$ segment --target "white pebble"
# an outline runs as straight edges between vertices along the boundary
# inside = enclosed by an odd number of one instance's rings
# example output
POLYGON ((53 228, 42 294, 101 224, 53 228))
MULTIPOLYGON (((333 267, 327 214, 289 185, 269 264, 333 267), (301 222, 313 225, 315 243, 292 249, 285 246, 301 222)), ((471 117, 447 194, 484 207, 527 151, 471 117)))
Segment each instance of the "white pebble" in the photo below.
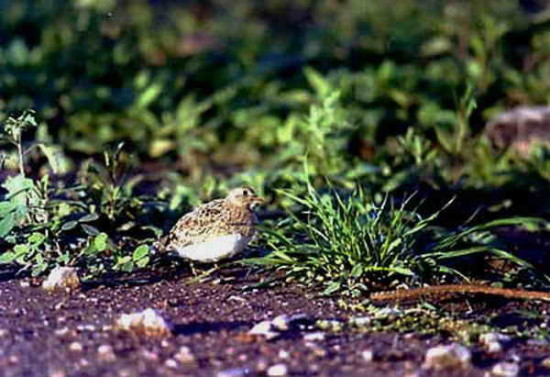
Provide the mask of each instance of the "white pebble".
POLYGON ((288 369, 286 365, 284 364, 277 364, 268 368, 266 372, 267 376, 274 377, 279 377, 286 376, 288 373, 288 369))
POLYGON ((174 358, 183 364, 192 364, 196 362, 196 357, 194 356, 189 348, 185 346, 182 346, 174 356, 174 358))
POLYGON ((361 356, 364 361, 368 363, 372 362, 374 358, 374 354, 372 350, 364 350, 361 354, 361 356))
POLYGON ((164 364, 169 368, 173 369, 177 369, 178 367, 178 363, 173 359, 167 359, 164 364))
POLYGON ((437 371, 447 369, 469 369, 471 366, 471 353, 469 349, 457 343, 445 346, 437 346, 429 349, 426 353, 423 368, 428 369, 432 369, 437 371))
POLYGON ((274 331, 273 327, 272 326, 271 321, 262 321, 253 326, 253 328, 247 332, 251 335, 256 335, 265 337, 267 340, 271 340, 276 338, 281 334, 278 332, 274 331))
POLYGON ((520 369, 519 365, 515 363, 509 362, 502 362, 494 365, 491 371, 491 376, 500 377, 514 377, 518 376, 520 369))
POLYGON ((503 351, 503 347, 502 342, 508 342, 512 339, 509 336, 502 334, 494 332, 482 334, 479 337, 479 341, 487 353, 494 354, 499 353, 503 351))
POLYGON ((80 280, 76 268, 68 267, 55 267, 50 273, 46 279, 42 284, 42 288, 49 291, 62 288, 72 289, 80 287, 80 280))
POLYGON ((231 369, 218 372, 215 377, 243 377, 249 374, 249 369, 235 368, 236 369, 231 369))
POLYGON ((172 327, 162 316, 153 309, 150 308, 140 312, 129 314, 122 314, 116 322, 116 328, 127 331, 142 333, 148 336, 152 336, 167 335, 171 333, 172 327))
POLYGON ((69 346, 69 350, 75 352, 81 352, 83 349, 83 347, 81 343, 77 342, 71 342, 69 346))
POLYGON ((325 333, 321 332, 314 332, 303 335, 303 338, 305 341, 310 342, 321 341, 325 339, 325 333))
POLYGON ((109 362, 112 361, 116 360, 116 356, 113 350, 112 346, 105 344, 99 346, 97 351, 98 357, 100 360, 109 362))

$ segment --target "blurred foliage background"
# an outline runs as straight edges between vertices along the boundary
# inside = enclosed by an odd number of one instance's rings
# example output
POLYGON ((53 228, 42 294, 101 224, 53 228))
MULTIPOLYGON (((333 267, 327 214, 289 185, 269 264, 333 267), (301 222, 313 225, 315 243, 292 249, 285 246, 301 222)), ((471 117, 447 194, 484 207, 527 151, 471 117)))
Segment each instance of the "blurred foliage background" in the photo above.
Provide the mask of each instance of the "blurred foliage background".
POLYGON ((307 150, 314 155, 311 144, 320 144, 301 121, 312 105, 321 103, 329 96, 334 96, 331 105, 345 112, 344 119, 333 119, 337 130, 351 149, 349 159, 374 154, 389 137, 405 133, 410 128, 458 154, 464 141, 454 138, 464 115, 459 102, 470 84, 478 106, 468 117, 464 138, 480 133, 489 117, 511 106, 523 104, 547 104, 550 98, 550 34, 544 12, 534 13, 536 2, 500 1, 426 1, 400 0, 390 5, 372 1, 305 0, 295 1, 270 0, 259 2, 244 0, 176 1, 54 0, 1 0, 0 5, 0 118, 32 107, 47 126, 48 136, 70 153, 94 154, 102 151, 106 144, 127 139, 141 158, 179 161, 181 169, 196 170, 199 164, 245 167, 272 167, 307 150))
MULTIPOLYGON (((373 194, 419 192, 418 198, 429 198, 426 210, 434 212, 456 195, 455 214, 442 219, 456 225, 476 212, 481 220, 505 214, 549 216, 550 165, 548 148, 533 148, 527 156, 509 148, 495 148, 486 132, 487 121, 504 110, 523 105, 548 105, 550 101, 550 13, 546 0, 396 0, 391 3, 360 0, 41 0, 0 0, 0 124, 30 108, 35 111, 38 126, 25 128, 21 135, 22 144, 42 146, 26 152, 24 172, 35 179, 48 173, 53 183, 63 181, 63 190, 75 183, 83 222, 98 221, 90 235, 151 224, 166 229, 178 215, 199 202, 238 184, 248 183, 283 208, 292 202, 273 193, 278 188, 304 192, 303 166, 306 159, 313 184, 320 188, 328 179, 335 188, 351 189, 358 184, 373 194), (166 210, 155 221, 151 207, 166 210), (90 213, 100 213, 100 220, 87 218, 90 213)), ((13 148, 4 143, 2 180, 22 162, 13 148)), ((71 231, 79 222, 67 208, 57 214, 60 230, 67 220, 74 221, 62 232, 71 231)), ((71 195, 54 192, 51 197, 64 200, 71 195)))

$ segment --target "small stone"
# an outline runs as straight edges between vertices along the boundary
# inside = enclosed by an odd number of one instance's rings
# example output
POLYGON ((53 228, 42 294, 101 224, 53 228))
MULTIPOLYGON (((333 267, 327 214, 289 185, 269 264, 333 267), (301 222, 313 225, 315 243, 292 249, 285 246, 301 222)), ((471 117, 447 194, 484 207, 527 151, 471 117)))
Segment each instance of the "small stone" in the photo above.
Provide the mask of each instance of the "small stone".
POLYGON ((164 364, 169 368, 173 369, 177 369, 178 367, 178 363, 173 359, 167 359, 164 364))
POLYGON ((269 366, 267 360, 262 358, 261 358, 257 360, 256 365, 256 371, 263 374, 267 370, 269 366))
POLYGON ((268 340, 271 340, 276 338, 280 336, 279 332, 274 331, 271 321, 263 321, 258 323, 247 333, 250 335, 260 336, 264 337, 268 340))
POLYGON ((70 331, 68 327, 64 327, 55 330, 54 333, 56 336, 63 337, 69 335, 70 331))
POLYGON ((445 346, 437 346, 429 349, 426 353, 423 368, 428 369, 432 369, 438 371, 448 369, 469 369, 471 366, 471 353, 469 349, 457 343, 445 346))
POLYGON ((550 369, 550 357, 548 357, 544 358, 541 362, 541 366, 545 368, 550 369))
POLYGON ((290 357, 290 353, 288 351, 284 350, 280 350, 278 354, 278 357, 281 359, 289 359, 290 357))
POLYGON ((141 333, 147 336, 165 336, 171 333, 172 327, 162 316, 153 309, 149 308, 141 312, 121 315, 116 322, 115 327, 119 329, 136 333, 141 333))
POLYGON ((288 374, 288 369, 286 365, 284 364, 277 364, 268 368, 266 372, 267 376, 274 377, 278 377, 287 376, 288 374))
POLYGON ((141 356, 145 359, 149 361, 154 361, 154 362, 158 361, 159 357, 160 356, 156 353, 145 349, 141 351, 141 356))
POLYGON ((503 351, 503 347, 502 342, 508 342, 512 339, 509 336, 494 332, 489 333, 481 334, 479 338, 479 341, 487 353, 494 354, 499 353, 503 351))
POLYGON ((218 372, 215 377, 242 377, 246 376, 250 373, 250 369, 238 368, 233 368, 235 369, 230 369, 218 372))
POLYGON ((361 352, 361 356, 363 360, 364 361, 368 363, 372 362, 374 358, 374 353, 373 351, 369 349, 370 350, 365 350, 361 352))
POLYGON ((22 288, 26 288, 30 287, 30 282, 26 280, 22 280, 20 283, 20 285, 22 288))
POLYGON ((369 326, 372 322, 372 317, 368 316, 364 316, 360 317, 351 317, 349 321, 350 325, 357 327, 365 327, 369 326))
POLYGON ((62 370, 55 370, 49 373, 49 377, 66 377, 66 373, 62 370))
POLYGON ((79 360, 79 362, 80 366, 84 367, 88 367, 90 364, 88 360, 83 358, 79 360))
POLYGON ((81 332, 87 331, 94 332, 96 331, 96 327, 93 325, 90 324, 86 325, 81 325, 77 326, 77 330, 81 332))
POLYGON ((325 338, 325 333, 321 332, 313 332, 311 333, 305 334, 303 337, 304 340, 308 342, 323 341, 325 338))
POLYGON ((8 335, 9 333, 9 331, 5 329, 0 329, 0 338, 2 338, 8 335))
POLYGON ((46 279, 42 284, 42 288, 46 290, 50 291, 58 289, 74 289, 80 287, 80 280, 78 276, 77 269, 70 267, 55 267, 50 273, 46 279))
POLYGON ((81 352, 83 349, 83 347, 81 343, 77 342, 71 342, 69 346, 69 350, 73 352, 81 352))
POLYGON ((491 376, 500 377, 515 377, 519 375, 520 368, 518 364, 511 362, 502 362, 495 364, 491 370, 491 376))
POLYGON ((116 356, 113 350, 112 346, 105 344, 106 345, 101 345, 99 346, 97 351, 98 357, 99 360, 107 362, 115 361, 116 360, 116 356))
POLYGON ((194 364, 196 361, 196 357, 194 356, 189 348, 185 346, 182 346, 174 356, 174 358, 180 362, 182 364, 194 364))
POLYGON ((289 329, 290 322, 290 318, 288 315, 284 314, 276 317, 271 321, 271 324, 273 328, 279 331, 288 331, 289 329))
POLYGON ((386 307, 380 310, 376 313, 376 317, 390 317, 399 316, 403 314, 403 311, 399 309, 395 308, 386 307))

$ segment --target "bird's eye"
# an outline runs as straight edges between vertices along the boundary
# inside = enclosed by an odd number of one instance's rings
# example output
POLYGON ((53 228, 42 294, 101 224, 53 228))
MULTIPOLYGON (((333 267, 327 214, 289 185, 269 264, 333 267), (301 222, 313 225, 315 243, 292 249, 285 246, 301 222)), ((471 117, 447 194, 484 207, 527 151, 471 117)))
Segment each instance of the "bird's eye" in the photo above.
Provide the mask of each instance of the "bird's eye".
POLYGON ((247 197, 249 195, 249 191, 245 189, 244 191, 243 189, 243 196, 247 197))

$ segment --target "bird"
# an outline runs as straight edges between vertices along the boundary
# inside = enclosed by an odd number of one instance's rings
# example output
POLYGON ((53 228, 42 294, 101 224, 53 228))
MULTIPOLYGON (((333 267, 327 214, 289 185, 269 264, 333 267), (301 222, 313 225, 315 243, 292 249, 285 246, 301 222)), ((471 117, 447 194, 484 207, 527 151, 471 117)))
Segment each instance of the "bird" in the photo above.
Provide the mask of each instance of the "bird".
POLYGON ((153 246, 158 252, 171 252, 182 258, 195 262, 204 263, 216 263, 225 259, 229 259, 241 253, 253 238, 256 232, 256 227, 259 223, 255 210, 257 206, 263 203, 264 199, 257 195, 251 187, 240 187, 231 190, 225 198, 213 200, 199 206, 179 219, 166 236, 157 241, 153 246))

